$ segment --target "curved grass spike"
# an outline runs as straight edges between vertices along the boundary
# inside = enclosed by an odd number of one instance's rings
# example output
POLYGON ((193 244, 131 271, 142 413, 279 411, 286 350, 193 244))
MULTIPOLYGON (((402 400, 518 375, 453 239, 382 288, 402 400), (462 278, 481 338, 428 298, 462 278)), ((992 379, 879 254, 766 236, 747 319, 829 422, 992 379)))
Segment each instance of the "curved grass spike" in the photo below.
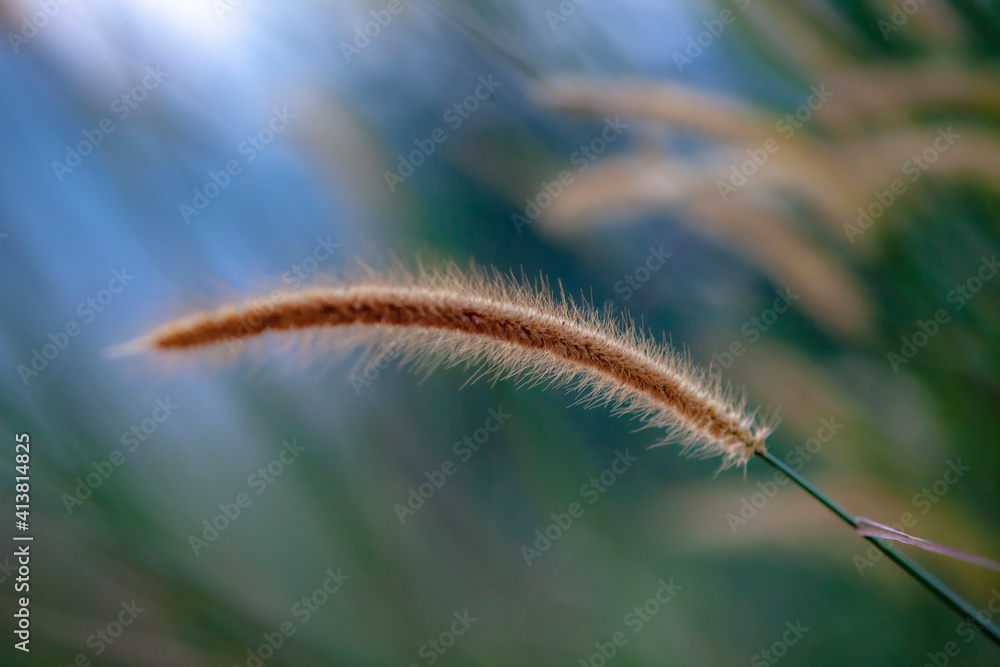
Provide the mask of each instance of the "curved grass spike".
POLYGON ((323 340, 346 347, 381 342, 406 348, 405 361, 417 359, 419 365, 431 370, 442 362, 476 364, 498 377, 515 375, 532 382, 567 384, 581 391, 590 403, 610 404, 616 412, 638 415, 648 427, 662 427, 697 455, 722 457, 724 467, 745 463, 755 451, 762 450, 771 425, 758 423, 754 413, 745 411, 744 401, 668 345, 654 342, 628 323, 623 325, 585 305, 551 297, 547 289, 537 290, 520 280, 449 267, 439 270, 422 270, 418 277, 400 270, 386 278, 366 269, 358 279, 281 295, 280 299, 251 299, 171 322, 119 350, 128 352, 146 348, 162 351, 185 351, 233 340, 249 340, 270 332, 299 330, 327 334, 323 340))
MULTIPOLYGON (((326 340, 349 347, 375 343, 401 345, 406 351, 402 359, 430 371, 442 363, 475 365, 498 378, 518 376, 530 383, 564 384, 581 391, 588 403, 610 404, 615 412, 637 414, 647 426, 667 429, 666 443, 673 438, 697 455, 722 457, 722 468, 747 463, 754 454, 779 470, 856 530, 856 519, 765 449, 765 439, 774 427, 747 410, 743 399, 668 345, 650 340, 629 322, 622 324, 588 306, 552 297, 544 280, 537 290, 522 280, 449 266, 442 269, 423 269, 415 276, 400 269, 385 277, 363 266, 356 278, 291 293, 275 292, 267 299, 250 299, 166 323, 145 336, 113 350, 116 355, 142 351, 179 352, 217 348, 234 339, 240 341, 264 340, 266 334, 295 331, 327 335, 326 340)), ((976 609, 925 570, 874 537, 864 537, 958 614, 976 618, 976 609)), ((1000 629, 990 623, 979 623, 987 635, 1000 646, 1000 629)))

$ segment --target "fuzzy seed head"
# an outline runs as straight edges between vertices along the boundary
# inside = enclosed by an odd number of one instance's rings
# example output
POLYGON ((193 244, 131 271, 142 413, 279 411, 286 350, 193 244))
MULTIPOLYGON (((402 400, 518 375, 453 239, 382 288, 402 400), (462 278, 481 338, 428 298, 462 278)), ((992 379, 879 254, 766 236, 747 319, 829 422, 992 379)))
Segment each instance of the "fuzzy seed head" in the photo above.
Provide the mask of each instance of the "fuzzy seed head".
POLYGON ((308 333, 335 347, 403 350, 402 361, 428 373, 439 365, 465 364, 494 379, 517 377, 527 384, 565 385, 579 392, 583 403, 608 405, 615 414, 632 414, 647 426, 667 431, 661 444, 676 441, 697 457, 721 456, 723 468, 746 463, 755 452, 764 450, 764 440, 774 425, 758 422, 755 412, 748 412, 741 394, 734 392, 665 342, 652 341, 627 320, 621 321, 563 296, 554 299, 544 279, 532 287, 526 280, 475 270, 464 272, 451 265, 436 269, 421 268, 415 276, 399 268, 385 276, 363 267, 353 277, 330 281, 327 285, 229 304, 166 323, 144 337, 119 348, 124 354, 146 349, 161 352, 181 352, 217 348, 232 341, 251 342, 279 332, 308 333))

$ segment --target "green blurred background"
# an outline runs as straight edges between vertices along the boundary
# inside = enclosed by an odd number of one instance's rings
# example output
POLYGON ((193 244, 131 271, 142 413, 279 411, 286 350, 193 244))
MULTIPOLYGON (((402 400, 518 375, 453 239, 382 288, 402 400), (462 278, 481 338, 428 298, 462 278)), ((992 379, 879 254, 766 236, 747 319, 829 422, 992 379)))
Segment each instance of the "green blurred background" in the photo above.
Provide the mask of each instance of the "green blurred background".
MULTIPOLYGON (((865 543, 797 489, 778 485, 760 462, 716 475, 717 462, 686 459, 637 423, 578 405, 564 391, 473 382, 463 368, 440 369, 427 378, 357 355, 332 359, 276 345, 273 358, 167 367, 145 358, 107 359, 102 352, 175 315, 272 286, 291 290, 361 259, 377 267, 429 257, 560 280, 567 293, 636 320, 747 391, 750 403, 782 418, 769 447, 853 512, 890 524, 909 514, 912 534, 996 558, 1000 490, 1000 286, 989 261, 999 250, 1000 9, 970 0, 911 2, 416 2, 18 2, 0 4, 7 45, 0 49, 0 280, 2 396, 4 542, 0 550, 4 664, 207 665, 857 665, 997 665, 1000 651, 893 566, 869 559, 865 543), (13 650, 14 433, 31 435, 31 654, 13 650), (959 137, 917 173, 908 168, 948 127, 959 137), (777 141, 763 164, 745 166, 770 137, 777 141), (734 169, 754 172, 722 201, 734 169), (858 237, 858 207, 878 213, 858 237), (432 154, 409 158, 441 128, 432 154), (833 95, 802 113, 822 85, 833 95), (793 137, 778 122, 800 111, 793 137), (397 183, 401 161, 423 162, 397 183), (584 510, 566 528, 572 502, 584 510)), ((912 554, 978 607, 1000 604, 1000 576, 937 555, 912 554)))

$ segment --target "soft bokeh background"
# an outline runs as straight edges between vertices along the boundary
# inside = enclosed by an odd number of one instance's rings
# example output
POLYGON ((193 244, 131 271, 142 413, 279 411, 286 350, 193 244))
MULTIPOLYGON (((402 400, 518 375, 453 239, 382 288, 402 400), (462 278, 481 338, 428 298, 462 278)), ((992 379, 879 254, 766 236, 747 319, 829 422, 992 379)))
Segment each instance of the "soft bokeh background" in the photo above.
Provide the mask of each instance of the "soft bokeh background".
MULTIPOLYGON (((964 0, 804 2, 402 2, 393 15, 385 2, 124 1, 5 2, 0 53, 0 332, 3 534, 13 533, 13 434, 31 433, 32 654, 12 650, 12 541, 1 547, 4 664, 221 665, 268 665, 602 665, 600 650, 620 630, 627 639, 609 665, 923 665, 953 641, 960 651, 948 665, 996 665, 1000 649, 958 627, 961 620, 885 561, 866 564, 866 544, 795 488, 771 486, 772 473, 759 462, 715 476, 716 462, 686 460, 631 422, 577 406, 563 391, 466 382, 463 369, 440 370, 427 379, 350 358, 299 363, 295 354, 168 370, 141 358, 108 360, 103 351, 174 315, 273 284, 288 290, 362 259, 378 267, 419 255, 545 275, 603 307, 633 315, 746 389, 751 402, 783 417, 770 447, 853 511, 890 524, 911 512, 915 534, 996 558, 1000 494, 1000 279, 985 280, 971 300, 953 295, 999 250, 1000 13, 992 5, 964 0), (584 503, 584 515, 527 566, 522 550, 574 501, 584 503), (717 186, 770 136, 781 148, 723 203, 717 186), (394 508, 450 458, 457 471, 404 523, 394 508), (438 127, 448 139, 392 191, 385 176, 438 127), (950 320, 896 373, 889 357, 941 308, 950 320), (961 137, 914 182, 903 169, 948 126, 961 137), (897 178, 906 188, 853 244, 848 226, 897 178), (216 538, 195 552, 190 541, 242 492, 252 501, 216 538), (774 125, 824 84, 834 93, 788 138, 774 125), (581 490, 622 452, 639 458, 602 494, 581 490), (491 409, 511 415, 467 461, 452 448, 465 437, 481 437, 491 409), (628 125, 595 161, 574 161, 617 114, 628 125), (573 180, 530 225, 522 217, 565 169, 573 180), (125 459, 85 500, 68 500, 116 451, 125 459), (485 80, 500 84, 459 123, 448 112, 485 80), (349 578, 306 617, 300 604, 338 570, 349 578), (98 638, 132 601, 144 611, 109 644, 98 638), (801 297, 784 313, 767 312, 783 288, 801 297), (459 637, 440 636, 466 611, 476 621, 459 637), (265 642, 283 627, 295 630, 272 656, 265 642), (273 463, 292 441, 305 449, 288 465, 273 463), (668 604, 653 603, 663 581, 680 587, 668 604), (216 195, 195 215, 186 209, 207 189, 216 195), (544 82, 577 76, 559 89, 544 82), (440 637, 443 656, 425 644, 440 637)), ((1000 590, 998 575, 920 552, 914 556, 980 607, 1000 590)))

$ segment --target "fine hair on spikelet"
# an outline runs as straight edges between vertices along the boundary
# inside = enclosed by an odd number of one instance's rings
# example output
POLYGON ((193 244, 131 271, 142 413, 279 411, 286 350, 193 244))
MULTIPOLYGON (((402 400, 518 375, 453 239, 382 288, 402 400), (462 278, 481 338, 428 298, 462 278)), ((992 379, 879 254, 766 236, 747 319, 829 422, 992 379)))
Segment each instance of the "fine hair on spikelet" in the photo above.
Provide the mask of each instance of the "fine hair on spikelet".
POLYGON ((463 271, 452 265, 431 268, 422 265, 415 274, 398 267, 384 274, 361 266, 346 277, 328 279, 328 284, 258 299, 249 299, 174 320, 115 350, 118 354, 145 351, 185 353, 284 332, 313 335, 334 346, 402 350, 401 361, 428 372, 442 364, 478 367, 476 377, 487 375, 496 379, 517 377, 525 384, 562 385, 577 390, 585 404, 607 404, 615 413, 636 415, 647 427, 666 429, 666 437, 660 444, 675 440, 696 457, 722 457, 722 469, 747 462, 752 455, 765 452, 764 442, 774 425, 747 410, 742 394, 724 386, 719 378, 695 366, 687 355, 646 336, 629 320, 622 321, 563 295, 555 298, 542 278, 533 286, 525 279, 474 269, 463 271))

